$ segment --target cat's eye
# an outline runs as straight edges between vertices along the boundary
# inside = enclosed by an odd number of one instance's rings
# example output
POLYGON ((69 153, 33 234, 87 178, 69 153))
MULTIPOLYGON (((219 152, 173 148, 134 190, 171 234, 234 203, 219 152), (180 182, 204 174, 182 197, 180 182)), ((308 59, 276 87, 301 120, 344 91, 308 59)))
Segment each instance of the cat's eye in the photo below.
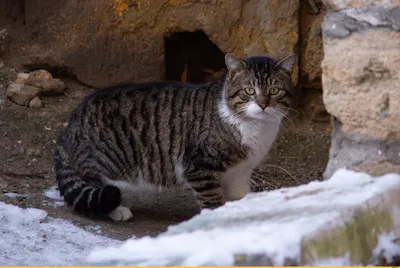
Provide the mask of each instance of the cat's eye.
POLYGON ((245 88, 244 90, 247 95, 254 95, 255 93, 255 89, 250 87, 249 88, 245 88))
POLYGON ((276 95, 281 91, 277 88, 271 88, 269 91, 270 94, 272 95, 276 95))

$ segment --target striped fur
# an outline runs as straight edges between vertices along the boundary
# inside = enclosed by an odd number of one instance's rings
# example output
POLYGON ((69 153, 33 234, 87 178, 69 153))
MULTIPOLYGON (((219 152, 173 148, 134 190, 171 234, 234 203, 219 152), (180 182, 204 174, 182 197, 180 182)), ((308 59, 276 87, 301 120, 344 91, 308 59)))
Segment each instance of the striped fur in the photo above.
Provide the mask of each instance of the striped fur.
POLYGON ((203 85, 193 85, 181 83, 146 83, 113 87, 99 90, 89 96, 71 113, 68 126, 58 139, 54 160, 56 176, 60 191, 67 203, 77 211, 87 214, 108 215, 120 206, 131 207, 132 197, 142 187, 164 188, 187 184, 192 188, 202 207, 213 208, 222 205, 225 201, 241 198, 249 191, 248 182, 253 169, 267 153, 278 132, 284 109, 280 109, 278 105, 289 106, 292 87, 290 80, 291 68, 270 58, 264 57, 250 58, 245 61, 228 54, 226 58, 229 74, 221 80, 203 85), (239 110, 260 102, 265 102, 269 97, 265 117, 239 110), (251 97, 243 95, 243 89, 250 85, 254 86, 257 94, 251 97), (281 92, 272 97, 267 93, 271 86, 278 86, 281 92))

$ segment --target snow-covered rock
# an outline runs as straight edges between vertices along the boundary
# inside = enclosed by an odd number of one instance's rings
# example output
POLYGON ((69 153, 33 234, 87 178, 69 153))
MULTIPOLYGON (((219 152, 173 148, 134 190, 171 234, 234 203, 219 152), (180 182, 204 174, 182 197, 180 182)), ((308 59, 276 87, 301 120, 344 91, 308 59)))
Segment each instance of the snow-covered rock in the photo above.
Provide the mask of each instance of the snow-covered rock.
POLYGON ((386 234, 391 234, 395 237, 400 237, 400 175, 390 174, 380 177, 372 177, 366 174, 339 169, 329 181, 313 182, 307 185, 268 192, 251 194, 239 201, 231 202, 215 210, 205 210, 190 220, 169 228, 168 231, 154 238, 147 237, 129 240, 121 245, 98 249, 91 252, 85 260, 85 264, 96 265, 252 265, 319 264, 330 263, 341 264, 368 264, 373 262, 378 251, 391 255, 396 251, 392 248, 386 250, 381 247, 390 243, 377 242, 386 234))

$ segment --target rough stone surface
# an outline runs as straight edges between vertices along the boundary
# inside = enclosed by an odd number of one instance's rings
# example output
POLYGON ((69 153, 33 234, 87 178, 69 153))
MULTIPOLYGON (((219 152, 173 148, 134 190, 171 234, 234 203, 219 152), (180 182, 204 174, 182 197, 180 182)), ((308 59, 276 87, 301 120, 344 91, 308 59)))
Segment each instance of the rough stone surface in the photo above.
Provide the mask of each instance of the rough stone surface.
POLYGON ((29 78, 29 74, 27 73, 18 73, 17 78, 14 82, 16 83, 23 84, 24 84, 27 79, 29 78))
POLYGON ((382 30, 386 29, 392 31, 400 31, 400 22, 399 18, 400 14, 400 6, 392 9, 387 9, 380 7, 372 7, 360 9, 344 10, 336 12, 329 12, 326 16, 323 25, 323 35, 327 38, 331 37, 334 38, 343 38, 348 36, 352 33, 364 31, 368 30, 374 27, 382 30))
POLYGON ((400 142, 398 141, 386 142, 375 139, 362 137, 356 134, 350 134, 343 131, 341 124, 334 119, 333 124, 332 138, 328 165, 324 173, 324 178, 329 179, 337 169, 344 168, 365 172, 378 176, 390 173, 400 173, 400 142))
POLYGON ((224 206, 213 211, 205 210, 190 220, 169 228, 168 231, 155 238, 145 238, 128 240, 122 246, 94 250, 88 257, 85 264, 100 265, 218 265, 310 265, 323 260, 348 256, 348 265, 372 264, 376 257, 373 253, 382 235, 392 233, 395 237, 400 235, 400 176, 394 174, 381 177, 372 177, 366 174, 340 170, 330 180, 322 182, 313 182, 308 185, 249 195, 240 201, 228 203, 224 206))
POLYGON ((375 257, 372 253, 377 246, 380 235, 393 232, 395 237, 400 234, 400 228, 399 208, 400 200, 399 196, 400 192, 400 185, 396 184, 392 189, 388 188, 383 192, 372 197, 368 200, 359 204, 348 210, 343 210, 341 216, 345 219, 345 224, 337 226, 335 224, 324 226, 302 241, 302 261, 308 264, 322 259, 326 259, 349 255, 349 263, 353 265, 361 265, 373 264, 375 257))
POLYGON ((43 106, 43 104, 41 100, 37 95, 36 97, 31 100, 29 104, 29 108, 36 108, 36 109, 44 107, 43 106))
POLYGON ((382 30, 372 30, 365 32, 356 32, 344 39, 327 38, 324 43, 325 57, 322 64, 323 72, 323 98, 327 111, 334 116, 343 124, 342 128, 345 132, 358 134, 362 136, 383 140, 400 140, 400 126, 399 122, 400 114, 400 49, 399 45, 400 33, 382 30))
POLYGON ((48 71, 44 70, 36 70, 38 71, 34 71, 29 74, 28 78, 25 79, 24 84, 34 86, 42 89, 40 94, 47 95, 61 94, 63 93, 65 88, 65 84, 60 79, 54 78, 52 76, 48 71))
POLYGON ((322 88, 321 79, 322 72, 321 65, 323 58, 323 48, 322 31, 321 26, 327 11, 326 7, 320 7, 318 14, 312 13, 306 7, 304 4, 301 13, 301 25, 300 29, 301 39, 301 52, 300 65, 301 85, 306 88, 315 88, 319 89, 322 88))
POLYGON ((29 103, 36 97, 40 95, 41 89, 36 87, 31 86, 17 83, 11 83, 8 87, 7 89, 6 96, 13 102, 20 105, 25 106, 29 106, 29 103))
POLYGON ((260 54, 268 54, 275 57, 282 57, 294 52, 298 41, 298 0, 283 1, 279 0, 266 1, 262 0, 206 1, 177 0, 137 1, 115 0, 62 1, 54 0, 43 1, 33 0, 31 1, 15 1, 23 4, 23 8, 18 9, 11 7, 8 1, 0 3, 0 9, 6 19, 0 19, 0 29, 7 28, 12 44, 4 55, 4 61, 10 64, 32 66, 62 67, 82 83, 95 87, 107 86, 111 84, 132 81, 157 80, 164 78, 165 66, 164 37, 174 32, 191 31, 202 29, 213 42, 224 52, 233 52, 240 56, 260 54), (12 8, 14 12, 7 17, 8 10, 12 8))
MULTIPOLYGON (((331 176, 337 168, 345 167, 378 175, 392 172, 400 174, 400 127, 398 123, 400 118, 400 49, 399 45, 400 35, 400 1, 375 1, 375 5, 369 5, 374 1, 353 1, 354 5, 349 7, 360 7, 355 9, 346 9, 339 11, 330 11, 327 15, 323 24, 324 46, 324 59, 322 63, 323 75, 323 98, 325 106, 328 112, 335 117, 330 153, 330 159, 324 174, 325 179, 331 176)), ((346 1, 327 1, 330 2, 343 3, 346 1)))
POLYGON ((392 8, 400 5, 400 1, 398 0, 324 0, 324 3, 330 8, 336 9, 355 8, 361 8, 374 6, 378 6, 386 8, 392 8))

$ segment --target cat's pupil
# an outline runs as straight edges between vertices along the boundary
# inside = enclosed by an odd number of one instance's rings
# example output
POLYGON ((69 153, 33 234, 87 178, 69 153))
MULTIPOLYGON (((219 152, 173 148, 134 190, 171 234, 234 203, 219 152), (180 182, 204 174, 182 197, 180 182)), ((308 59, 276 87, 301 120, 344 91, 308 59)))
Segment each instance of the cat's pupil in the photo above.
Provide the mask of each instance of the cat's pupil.
POLYGON ((278 94, 279 90, 277 88, 273 88, 270 90, 270 94, 274 95, 278 94))

